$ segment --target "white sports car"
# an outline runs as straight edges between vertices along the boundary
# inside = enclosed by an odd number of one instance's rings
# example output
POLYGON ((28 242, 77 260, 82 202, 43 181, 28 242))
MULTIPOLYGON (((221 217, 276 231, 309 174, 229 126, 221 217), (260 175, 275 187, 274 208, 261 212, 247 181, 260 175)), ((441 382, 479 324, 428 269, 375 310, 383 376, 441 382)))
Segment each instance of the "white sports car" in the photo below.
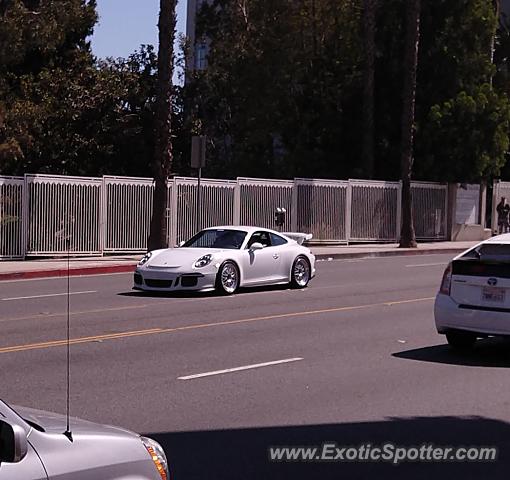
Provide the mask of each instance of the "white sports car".
POLYGON ((315 274, 315 258, 309 249, 302 245, 303 241, 311 238, 310 234, 283 233, 256 227, 226 226, 204 229, 179 247, 157 250, 147 253, 139 263, 134 274, 134 289, 150 291, 179 291, 188 290, 205 291, 216 290, 225 294, 233 294, 240 287, 288 283, 295 288, 304 288, 315 274))
POLYGON ((435 321, 438 333, 445 334, 448 342, 454 348, 466 349, 474 345, 477 338, 491 336, 510 336, 510 234, 503 234, 482 242, 454 258, 446 268, 435 303, 435 321))

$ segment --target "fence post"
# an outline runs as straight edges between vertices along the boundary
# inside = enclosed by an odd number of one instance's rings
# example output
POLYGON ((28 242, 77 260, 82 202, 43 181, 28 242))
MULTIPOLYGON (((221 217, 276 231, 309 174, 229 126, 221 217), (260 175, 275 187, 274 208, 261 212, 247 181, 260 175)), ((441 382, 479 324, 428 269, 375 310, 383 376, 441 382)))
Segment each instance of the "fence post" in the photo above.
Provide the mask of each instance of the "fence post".
POLYGON ((298 182, 294 178, 292 190, 291 209, 290 216, 291 214, 291 232, 298 232, 298 182))
POLYGON ((239 183, 239 179, 237 177, 236 182, 234 193, 233 217, 233 224, 239 226, 240 224, 241 201, 241 192, 240 194, 241 188, 239 183))
POLYGON ((167 185, 171 186, 169 198, 168 198, 166 211, 167 223, 168 233, 167 231, 169 247, 174 247, 177 243, 177 224, 178 220, 177 216, 178 214, 177 210, 178 200, 177 202, 178 193, 177 184, 175 178, 167 180, 167 185))
POLYGON ((23 259, 25 259, 28 248, 29 226, 29 185, 27 179, 27 174, 25 174, 23 178, 22 197, 22 224, 21 243, 22 241, 21 250, 21 254, 23 259))
POLYGON ((106 243, 106 226, 108 210, 107 201, 108 203, 107 194, 107 188, 105 178, 105 176, 102 176, 102 182, 100 187, 100 191, 99 226, 99 248, 102 256, 104 256, 105 247, 106 243))
POLYGON ((352 204, 352 185, 349 179, 348 183, 346 195, 346 200, 345 223, 345 231, 346 241, 348 245, 351 238, 352 204))
POLYGON ((401 231, 402 227, 401 225, 402 221, 401 217, 402 215, 402 182, 401 180, 399 181, 398 194, 397 208, 396 217, 396 243, 400 242, 401 231))

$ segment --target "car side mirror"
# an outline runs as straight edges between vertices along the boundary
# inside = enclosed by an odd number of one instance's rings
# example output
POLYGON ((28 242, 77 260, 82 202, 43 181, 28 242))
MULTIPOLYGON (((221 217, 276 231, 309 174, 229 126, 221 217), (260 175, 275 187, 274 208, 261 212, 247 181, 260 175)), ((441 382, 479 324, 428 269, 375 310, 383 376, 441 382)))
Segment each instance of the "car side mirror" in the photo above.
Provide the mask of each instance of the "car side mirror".
POLYGON ((18 463, 26 456, 28 449, 28 444, 26 432, 20 425, 12 425, 4 421, 0 420, 0 463, 4 462, 7 463, 18 463))
POLYGON ((178 248, 182 247, 185 243, 185 241, 180 241, 182 242, 179 242, 177 246, 178 248))
POLYGON ((253 251, 260 250, 264 248, 264 247, 265 246, 258 242, 255 242, 250 246, 250 250, 253 251))

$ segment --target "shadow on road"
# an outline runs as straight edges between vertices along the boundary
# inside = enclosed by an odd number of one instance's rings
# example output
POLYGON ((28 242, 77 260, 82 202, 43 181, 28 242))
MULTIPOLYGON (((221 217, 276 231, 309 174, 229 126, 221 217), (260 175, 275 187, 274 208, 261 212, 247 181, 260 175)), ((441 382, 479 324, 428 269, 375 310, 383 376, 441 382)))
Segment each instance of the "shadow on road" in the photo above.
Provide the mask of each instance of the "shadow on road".
POLYGON ((120 292, 116 294, 119 296, 141 298, 202 298, 213 297, 219 295, 214 292, 203 292, 181 291, 170 292, 148 291, 129 291, 127 292, 120 292))
POLYGON ((243 429, 233 430, 166 433, 155 432, 148 434, 162 444, 166 451, 172 471, 172 478, 176 480, 205 479, 231 480, 314 479, 323 480, 336 479, 435 479, 500 479, 507 478, 510 465, 510 424, 496 420, 476 417, 419 417, 405 419, 397 418, 376 422, 243 429), (431 443, 437 446, 496 446, 499 450, 497 461, 488 463, 403 463, 397 466, 386 463, 306 463, 302 462, 286 463, 276 463, 268 461, 268 446, 310 446, 321 445, 326 442, 334 442, 339 446, 359 445, 369 443, 373 446, 390 442, 398 446, 417 446, 431 443))
MULTIPOLYGON (((120 292, 116 294, 119 296, 145 298, 143 297, 165 298, 197 298, 218 297, 222 295, 214 291, 205 292, 185 291, 162 292, 156 291, 142 291, 132 290, 134 291, 120 292)), ((241 288, 233 296, 239 295, 248 296, 253 293, 264 292, 282 291, 291 290, 290 286, 287 284, 282 285, 272 285, 259 287, 241 288)))
POLYGON ((427 362, 469 366, 510 368, 510 339, 494 338, 488 338, 490 339, 478 340, 472 351, 462 352, 455 352, 447 344, 425 347, 391 354, 393 357, 427 362))

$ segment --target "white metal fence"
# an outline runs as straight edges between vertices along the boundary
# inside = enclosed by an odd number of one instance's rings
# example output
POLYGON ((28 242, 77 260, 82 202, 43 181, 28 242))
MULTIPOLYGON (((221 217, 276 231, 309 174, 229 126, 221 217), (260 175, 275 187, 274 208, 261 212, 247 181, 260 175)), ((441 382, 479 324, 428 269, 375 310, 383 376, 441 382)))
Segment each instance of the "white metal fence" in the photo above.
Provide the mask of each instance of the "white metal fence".
POLYGON ((289 180, 269 180, 249 178, 238 178, 240 218, 240 225, 255 225, 266 228, 275 228, 274 212, 276 207, 285 208, 287 213, 286 218, 286 223, 290 228, 293 223, 293 218, 292 199, 294 182, 289 180))
POLYGON ((69 250, 77 254, 100 254, 102 250, 102 242, 101 221, 103 217, 101 205, 101 199, 103 180, 95 178, 54 176, 44 175, 25 175, 25 197, 27 242, 24 246, 25 254, 30 255, 50 255, 64 253, 69 250))
POLYGON ((146 247, 152 212, 152 199, 154 188, 152 180, 144 178, 112 177, 103 177, 104 240, 103 251, 108 252, 136 252, 143 251, 146 247))
POLYGON ((24 179, 12 177, 0 177, 0 258, 15 258, 23 256, 24 252, 22 246, 24 244, 22 220, 23 216, 23 197, 24 179))
POLYGON ((350 240, 357 241, 396 241, 400 232, 400 199, 401 193, 400 182, 382 182, 354 180, 350 182, 352 191, 351 196, 351 225, 350 240))
POLYGON ((412 187, 412 193, 414 216, 414 225, 417 238, 423 240, 430 240, 446 238, 448 197, 448 192, 447 185, 438 183, 418 182, 413 182, 412 187))
MULTIPOLYGON (((169 181, 167 219, 169 245, 173 245, 192 236, 197 229, 215 225, 257 225, 268 228, 276 228, 274 214, 276 207, 286 208, 287 214, 283 230, 303 231, 314 235, 314 241, 325 243, 345 243, 353 241, 394 242, 398 240, 401 220, 401 186, 399 182, 352 180, 344 181, 311 179, 277 180, 242 178, 235 180, 202 180, 200 195, 200 218, 198 223, 196 218, 197 198, 197 179, 177 177, 169 181)), ((0 177, 0 258, 21 258, 27 255, 56 255, 66 253, 96 255, 109 252, 123 253, 144 252, 149 232, 154 187, 151 179, 107 176, 101 178, 71 177, 44 175, 25 175, 25 177, 0 177)), ((446 240, 447 200, 447 184, 416 182, 412 185, 415 226, 418 239, 446 240)))
POLYGON ((175 207, 170 206, 170 215, 173 220, 171 223, 176 226, 175 235, 170 229, 170 244, 175 244, 188 239, 200 229, 216 225, 227 225, 236 224, 234 207, 236 186, 236 181, 206 179, 201 181, 200 202, 200 218, 196 218, 197 200, 197 179, 178 177, 174 179, 173 186, 176 191, 173 205, 176 205, 176 215, 174 216, 175 207))
POLYGON ((349 181, 320 180, 310 179, 296 179, 294 189, 294 201, 293 206, 296 212, 296 231, 313 232, 315 240, 324 243, 345 243, 349 240, 350 232, 351 217, 348 213, 351 209, 351 190, 349 181))

